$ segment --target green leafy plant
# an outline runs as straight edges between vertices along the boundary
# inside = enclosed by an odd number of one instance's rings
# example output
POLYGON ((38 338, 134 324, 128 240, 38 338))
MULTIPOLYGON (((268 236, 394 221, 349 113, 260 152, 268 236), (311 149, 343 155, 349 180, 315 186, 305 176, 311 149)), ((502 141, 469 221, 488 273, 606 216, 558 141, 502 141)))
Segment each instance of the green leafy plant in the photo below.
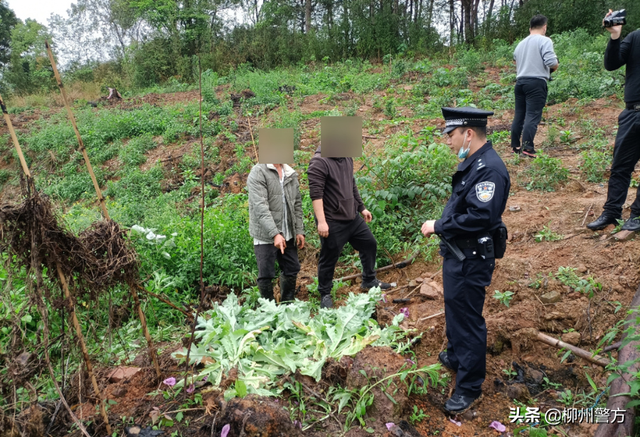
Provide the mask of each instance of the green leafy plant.
POLYGON ((509 307, 509 306, 514 294, 512 291, 508 291, 502 292, 498 290, 495 290, 493 297, 507 307, 509 307))
POLYGON ((415 404, 414 404, 412 413, 409 419, 410 422, 415 425, 417 423, 422 421, 426 418, 430 417, 429 415, 425 414, 423 410, 418 408, 415 404))
POLYGON ((580 168, 583 175, 588 182, 598 183, 603 181, 607 166, 611 164, 611 155, 597 150, 589 150, 581 152, 581 161, 580 168))
POLYGON ((549 242, 554 241, 558 241, 563 239, 563 236, 552 231, 549 226, 543 226, 543 229, 536 234, 534 238, 536 242, 541 242, 545 241, 549 242))

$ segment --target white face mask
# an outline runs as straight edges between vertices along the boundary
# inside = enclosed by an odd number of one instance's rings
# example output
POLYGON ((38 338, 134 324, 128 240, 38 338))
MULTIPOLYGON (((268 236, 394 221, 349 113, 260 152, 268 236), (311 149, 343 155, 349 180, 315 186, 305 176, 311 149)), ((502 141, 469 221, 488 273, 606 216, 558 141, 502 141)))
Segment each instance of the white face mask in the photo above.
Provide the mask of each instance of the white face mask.
POLYGON ((463 142, 463 146, 459 149, 458 156, 461 159, 466 159, 470 150, 470 147, 471 141, 470 139, 467 145, 467 147, 465 150, 464 143, 466 141, 468 137, 468 135, 465 135, 463 142))

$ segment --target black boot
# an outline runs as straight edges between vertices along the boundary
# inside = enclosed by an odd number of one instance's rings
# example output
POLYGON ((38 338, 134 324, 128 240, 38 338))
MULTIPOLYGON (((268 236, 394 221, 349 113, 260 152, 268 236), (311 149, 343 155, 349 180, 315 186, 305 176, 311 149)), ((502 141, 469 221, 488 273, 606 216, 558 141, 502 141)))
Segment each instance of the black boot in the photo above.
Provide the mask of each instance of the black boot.
POLYGON ((280 302, 284 302, 293 301, 294 299, 296 284, 297 276, 289 276, 282 274, 280 276, 280 302))
POLYGON ((261 294, 261 297, 266 299, 273 300, 274 300, 273 288, 273 283, 271 279, 260 279, 262 280, 258 280, 258 287, 261 294))
POLYGON ((609 224, 617 225, 617 217, 613 216, 606 213, 602 213, 600 217, 591 223, 587 224, 587 228, 594 231, 605 229, 609 224))

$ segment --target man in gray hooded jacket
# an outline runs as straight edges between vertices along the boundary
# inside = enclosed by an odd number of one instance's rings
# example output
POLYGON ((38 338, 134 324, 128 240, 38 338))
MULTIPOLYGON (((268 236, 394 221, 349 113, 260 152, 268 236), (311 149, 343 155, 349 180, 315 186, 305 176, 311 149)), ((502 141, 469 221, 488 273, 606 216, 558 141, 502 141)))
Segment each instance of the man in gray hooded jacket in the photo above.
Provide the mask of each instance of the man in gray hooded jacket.
POLYGON ((254 240, 254 249, 258 266, 258 287, 263 298, 273 299, 273 279, 275 275, 275 265, 276 259, 282 272, 280 276, 280 288, 281 302, 294 300, 297 275, 300 271, 296 243, 299 248, 303 248, 305 242, 303 224, 302 202, 297 173, 288 164, 255 164, 248 177, 247 184, 249 195, 249 231, 254 240))

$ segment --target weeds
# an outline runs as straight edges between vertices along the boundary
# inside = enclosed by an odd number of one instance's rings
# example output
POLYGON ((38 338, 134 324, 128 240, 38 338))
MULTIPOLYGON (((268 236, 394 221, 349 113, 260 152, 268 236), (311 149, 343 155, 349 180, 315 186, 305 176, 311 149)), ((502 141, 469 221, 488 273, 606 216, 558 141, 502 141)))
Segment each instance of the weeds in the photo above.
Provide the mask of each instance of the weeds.
POLYGON ((568 169, 562 166, 562 161, 558 158, 553 158, 539 151, 537 156, 531 163, 526 173, 529 178, 529 182, 526 186, 527 190, 532 190, 534 189, 546 191, 554 191, 562 183, 567 181, 569 173, 568 169))
POLYGON ((584 151, 580 154, 581 160, 580 168, 583 175, 588 182, 599 183, 603 181, 607 167, 611 164, 611 154, 595 150, 587 150, 589 151, 584 151))
POLYGON ((541 242, 545 241, 549 242, 562 240, 563 236, 552 231, 549 226, 544 225, 542 230, 538 232, 535 236, 535 242, 541 242))

